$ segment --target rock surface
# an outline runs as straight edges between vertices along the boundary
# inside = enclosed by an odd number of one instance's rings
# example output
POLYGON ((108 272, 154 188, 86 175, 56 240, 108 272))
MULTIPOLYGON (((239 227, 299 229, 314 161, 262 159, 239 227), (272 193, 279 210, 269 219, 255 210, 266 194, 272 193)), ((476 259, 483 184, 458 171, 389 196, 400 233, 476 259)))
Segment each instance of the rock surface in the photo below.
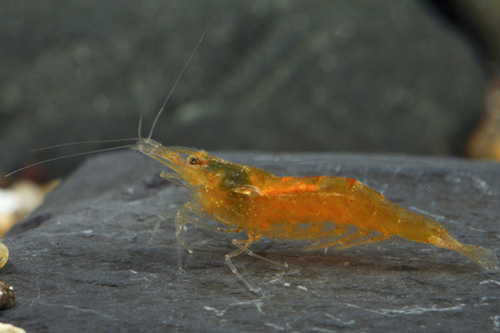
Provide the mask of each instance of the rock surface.
MULTIPOLYGON (((183 254, 185 275, 178 270, 174 228, 171 220, 163 223, 154 238, 150 240, 158 215, 186 201, 182 190, 158 177, 161 165, 135 152, 121 152, 94 157, 84 164, 47 198, 43 206, 14 228, 3 240, 10 250, 10 260, 0 272, 1 279, 14 287, 18 298, 15 307, 0 313, 1 320, 34 332, 103 331, 195 331, 226 332, 249 331, 360 331, 381 332, 406 330, 432 332, 490 331, 500 327, 500 280, 498 276, 486 274, 465 258, 454 252, 400 239, 328 253, 300 251, 301 244, 263 240, 252 248, 258 253, 273 260, 286 261, 291 267, 286 271, 257 259, 243 255, 234 259, 235 265, 251 283, 262 288, 263 295, 251 294, 224 264, 224 255, 233 249, 229 236, 194 227, 189 229, 187 240, 195 252, 191 255, 183 254)), ((398 204, 436 219, 461 241, 484 246, 498 251, 500 208, 498 204, 500 172, 497 164, 450 159, 350 154, 293 154, 225 153, 219 155, 232 161, 262 167, 281 176, 322 175, 354 177, 376 189, 398 204)))
MULTIPOLYGON (((95 0, 47 0, 27 2, 13 1, 0 2, 0 26, 2 42, 0 77, 0 154, 0 171, 9 171, 35 161, 29 153, 31 149, 62 143, 136 136, 139 110, 144 109, 147 128, 207 24, 215 14, 212 26, 171 99, 155 133, 155 138, 164 143, 214 149, 248 149, 274 151, 314 151, 401 152, 419 154, 459 154, 482 109, 485 75, 474 48, 462 34, 420 1, 380 0, 360 1, 234 1, 157 1, 104 2, 95 0), (146 74, 153 39, 156 40, 150 68, 146 74), (143 105, 144 80, 149 84, 143 105)), ((47 166, 52 175, 58 176, 78 162, 73 160, 47 166)), ((79 150, 74 147, 59 147, 50 157, 98 148, 95 144, 79 150)))

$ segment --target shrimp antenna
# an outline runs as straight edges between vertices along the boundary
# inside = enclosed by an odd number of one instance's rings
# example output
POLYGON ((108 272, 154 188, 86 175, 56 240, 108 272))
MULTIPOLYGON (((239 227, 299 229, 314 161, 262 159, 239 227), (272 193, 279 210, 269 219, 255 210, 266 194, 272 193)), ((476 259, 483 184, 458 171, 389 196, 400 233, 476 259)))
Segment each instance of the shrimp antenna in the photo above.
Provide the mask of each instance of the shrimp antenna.
POLYGON ((133 137, 135 138, 112 139, 98 140, 85 141, 81 141, 65 143, 54 145, 43 147, 32 149, 31 152, 35 152, 53 149, 62 147, 66 146, 81 145, 87 144, 104 143, 110 143, 137 140, 137 138, 133 137))
POLYGON ((155 16, 154 25, 154 33, 149 58, 143 80, 144 82, 142 96, 140 114, 140 116, 138 124, 138 139, 141 140, 142 136, 142 126, 144 110, 144 105, 147 88, 148 82, 147 78, 152 60, 152 57, 154 53, 154 49, 156 44, 157 32, 156 25, 158 17, 158 15, 155 16))
POLYGON ((168 95, 165 99, 153 122, 151 129, 148 136, 148 140, 152 138, 153 132, 158 121, 165 108, 165 107, 177 85, 179 82, 185 71, 189 65, 194 55, 198 49, 201 43, 205 37, 215 17, 213 16, 204 31, 190 55, 188 59, 173 85, 168 95))
POLYGON ((9 177, 9 176, 31 167, 54 161, 72 157, 81 156, 86 155, 115 150, 129 148, 133 147, 135 145, 122 145, 124 146, 120 146, 107 148, 96 150, 85 152, 77 153, 48 159, 35 163, 29 165, 13 171, 5 175, 4 177, 9 177))

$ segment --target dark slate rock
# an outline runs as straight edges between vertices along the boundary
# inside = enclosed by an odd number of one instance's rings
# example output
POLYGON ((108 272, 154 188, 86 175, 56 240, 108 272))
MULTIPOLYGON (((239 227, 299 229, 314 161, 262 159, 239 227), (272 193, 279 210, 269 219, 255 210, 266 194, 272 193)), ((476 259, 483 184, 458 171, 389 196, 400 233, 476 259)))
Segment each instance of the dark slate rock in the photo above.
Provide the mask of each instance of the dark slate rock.
MULTIPOLYGON (((135 136, 139 111, 144 108, 147 127, 209 21, 215 15, 212 26, 171 100, 154 136, 161 142, 213 149, 252 149, 272 151, 314 151, 401 152, 423 154, 459 154, 481 110, 485 75, 473 48, 460 33, 420 1, 380 0, 362 1, 194 1, 162 1, 152 0, 121 2, 89 0, 47 0, 40 1, 0 1, 1 59, 0 78, 0 153, 0 170, 11 170, 33 161, 29 154, 30 149, 61 143, 135 136), (148 76, 146 70, 155 35, 156 43, 148 76), (147 96, 142 107, 144 79, 148 82, 147 96)), ((77 162, 67 161, 50 166, 52 175, 59 175, 77 162)), ((53 156, 76 153, 75 147, 64 147, 54 151, 53 156)), ((102 147, 94 144, 81 150, 102 147)))
MULTIPOLYGON (((431 332, 491 331, 499 326, 500 291, 498 275, 489 275, 457 253, 400 239, 325 254, 321 251, 300 252, 301 244, 264 240, 254 246, 256 252, 271 259, 289 262, 290 268, 286 271, 245 255, 235 258, 234 262, 244 276, 253 284, 262 288, 263 295, 259 296, 248 291, 224 264, 224 255, 234 249, 229 236, 194 227, 189 229, 187 240, 195 252, 191 255, 183 254, 185 275, 178 270, 174 228, 171 219, 164 223, 150 241, 157 215, 183 203, 186 199, 182 189, 159 178, 161 165, 135 152, 121 152, 94 157, 82 166, 57 189, 48 196, 43 206, 14 228, 3 241, 10 249, 11 259, 0 272, 1 279, 14 287, 17 295, 16 306, 0 314, 1 321, 14 324, 32 332, 105 331, 206 331, 213 332, 264 331, 361 331, 380 332, 409 330, 431 332)), ((410 209, 436 218, 461 241, 498 250, 500 208, 498 204, 500 172, 497 164, 453 159, 351 154, 299 154, 225 153, 221 156, 236 162, 259 166, 283 176, 322 175, 354 177, 380 191, 392 200, 410 209)))

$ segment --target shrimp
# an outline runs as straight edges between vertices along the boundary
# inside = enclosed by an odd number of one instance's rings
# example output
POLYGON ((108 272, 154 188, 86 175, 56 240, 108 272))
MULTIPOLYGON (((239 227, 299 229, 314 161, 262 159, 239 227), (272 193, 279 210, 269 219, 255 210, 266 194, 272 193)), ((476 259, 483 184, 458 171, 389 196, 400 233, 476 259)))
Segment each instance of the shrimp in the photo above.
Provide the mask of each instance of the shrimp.
MULTIPOLYGON (((161 173, 161 177, 190 189, 191 199, 177 210, 175 224, 178 243, 191 253, 184 239, 185 225, 189 223, 223 232, 246 232, 248 239, 233 239, 236 250, 226 255, 225 260, 230 269, 251 291, 258 291, 238 272, 231 259, 243 253, 274 263, 280 264, 251 252, 250 246, 264 237, 280 240, 299 240, 313 242, 304 249, 310 250, 331 248, 342 249, 385 240, 392 236, 398 236, 415 242, 428 243, 463 254, 486 271, 499 271, 499 263, 494 251, 482 247, 460 243, 439 223, 429 218, 412 212, 392 202, 375 190, 353 178, 320 176, 316 177, 280 177, 259 168, 230 162, 203 151, 188 148, 163 146, 149 137, 138 142, 133 148, 167 166, 171 171, 161 173), (221 227, 216 227, 207 223, 205 219, 215 220, 221 227)), ((182 269, 179 249, 179 264, 182 269)))

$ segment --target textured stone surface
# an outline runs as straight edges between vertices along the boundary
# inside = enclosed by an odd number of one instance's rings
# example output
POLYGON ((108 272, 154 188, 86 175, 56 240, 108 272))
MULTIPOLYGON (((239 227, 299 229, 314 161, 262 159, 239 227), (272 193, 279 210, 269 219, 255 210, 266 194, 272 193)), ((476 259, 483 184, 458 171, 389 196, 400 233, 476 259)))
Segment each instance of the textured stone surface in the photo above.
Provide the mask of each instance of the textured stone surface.
MULTIPOLYGON (((209 21, 215 15, 212 27, 168 105, 155 134, 156 139, 167 144, 201 147, 208 149, 253 149, 273 151, 353 151, 402 152, 424 154, 459 154, 481 110, 485 76, 473 48, 460 33, 421 2, 393 0, 345 1, 163 1, 153 0, 122 2, 87 0, 47 0, 41 1, 0 1, 1 59, 0 76, 0 153, 0 170, 9 171, 31 161, 29 149, 68 142, 136 136, 137 121, 142 103, 144 78, 149 84, 143 108, 148 126, 209 21), (145 74, 154 36, 156 43, 148 76, 145 74)), ((73 160, 47 166, 54 176, 77 162, 73 160)), ((75 153, 75 147, 65 147, 54 151, 52 156, 75 153)), ((100 146, 86 146, 83 151, 100 146)))
MULTIPOLYGON (((489 331, 500 326, 500 280, 498 275, 488 275, 459 254, 427 245, 396 239, 382 243, 329 253, 300 251, 301 244, 264 240, 254 246, 256 252, 271 259, 289 262, 290 268, 286 271, 245 255, 235 258, 234 263, 250 282, 262 288, 263 296, 250 293, 224 264, 224 255, 233 249, 229 236, 194 227, 188 231, 187 240, 194 250, 194 255, 184 254, 185 275, 178 271, 174 229, 171 219, 163 224, 150 242, 157 215, 184 202, 186 198, 182 190, 158 177, 161 165, 135 152, 122 152, 92 158, 63 183, 32 216, 15 227, 3 241, 10 249, 11 259, 0 272, 0 278, 15 288, 17 296, 16 307, 0 313, 1 322, 8 322, 32 332, 67 332, 75 328, 81 331, 170 331, 291 331, 396 331, 407 330, 433 332, 489 331)), ((291 154, 225 153, 220 156, 236 162, 259 166, 283 176, 322 175, 355 177, 383 193, 392 200, 408 208, 434 217, 461 241, 481 245, 498 250, 500 208, 498 204, 500 172, 497 164, 447 159, 345 154, 291 154)))

